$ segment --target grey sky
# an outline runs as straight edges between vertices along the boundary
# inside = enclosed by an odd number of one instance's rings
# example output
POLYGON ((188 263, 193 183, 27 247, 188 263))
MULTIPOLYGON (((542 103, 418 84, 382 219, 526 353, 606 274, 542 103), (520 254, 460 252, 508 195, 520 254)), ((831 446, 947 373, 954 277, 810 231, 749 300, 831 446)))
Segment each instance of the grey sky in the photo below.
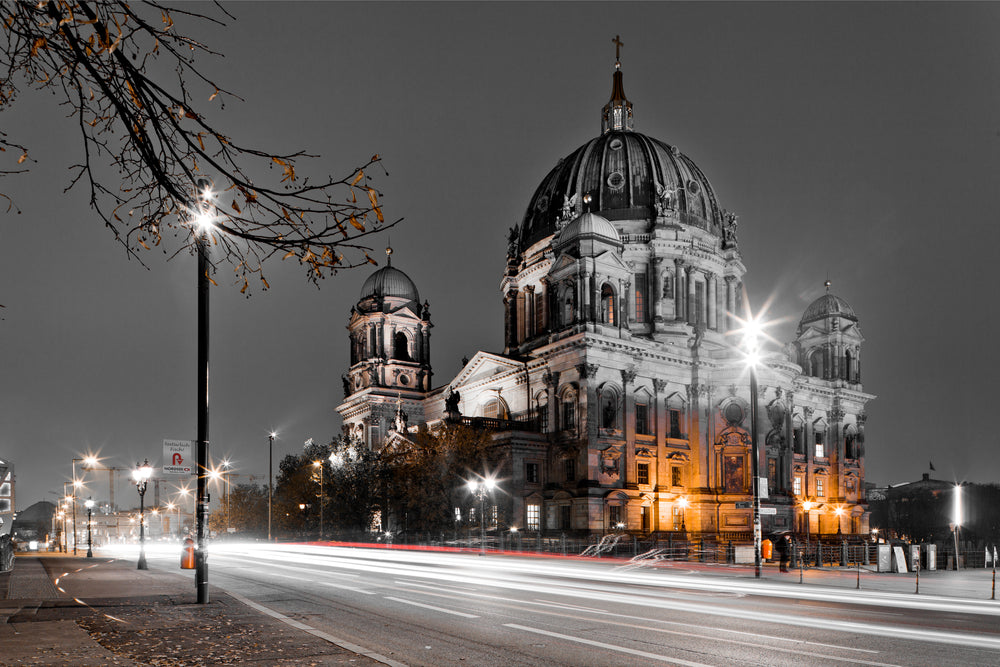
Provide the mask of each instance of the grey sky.
MULTIPOLYGON (((676 145, 703 169, 726 208, 740 214, 740 241, 754 303, 774 298, 769 316, 788 318, 777 337, 788 341, 805 306, 822 293, 825 278, 856 309, 867 340, 861 354, 864 387, 879 397, 868 406, 867 479, 881 484, 918 478, 933 460, 937 478, 1000 481, 990 379, 999 367, 997 282, 993 277, 1000 148, 1000 5, 993 3, 698 3, 413 4, 231 3, 236 20, 223 30, 199 30, 199 36, 226 55, 203 66, 247 101, 230 100, 216 121, 234 138, 272 150, 303 149, 323 155, 316 172, 342 174, 379 152, 390 174, 378 179, 387 218, 407 218, 391 235, 394 265, 409 273, 431 306, 434 384, 448 383, 464 355, 503 348, 500 279, 509 227, 519 222, 535 187, 556 162, 600 131, 600 109, 610 94, 615 34, 621 34, 625 91, 634 105, 636 130, 676 145)), ((62 194, 80 147, 72 122, 47 94, 27 93, 2 118, 4 131, 31 148, 33 171, 1 182, 24 212, 0 218, 1 403, 0 453, 18 466, 18 509, 53 496, 70 473, 70 459, 94 450, 118 467, 159 458, 164 438, 193 439, 195 432, 195 270, 193 257, 148 256, 149 270, 128 259, 86 205, 84 190, 62 194)), ((314 289, 297 266, 274 261, 269 268, 270 291, 243 298, 223 270, 212 293, 211 441, 213 459, 229 455, 243 473, 265 474, 268 431, 278 430, 275 459, 339 432, 340 375, 348 363, 346 320, 368 270, 343 273, 314 289)), ((105 485, 93 483, 94 497, 107 497, 105 485)))

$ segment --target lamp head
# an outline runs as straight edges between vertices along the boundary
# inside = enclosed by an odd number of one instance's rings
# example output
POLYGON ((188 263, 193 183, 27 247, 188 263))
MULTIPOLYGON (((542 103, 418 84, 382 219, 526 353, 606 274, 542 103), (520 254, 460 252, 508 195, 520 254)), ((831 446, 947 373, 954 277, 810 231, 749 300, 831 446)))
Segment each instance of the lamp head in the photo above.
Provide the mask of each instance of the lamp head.
POLYGON ((88 510, 93 508, 95 504, 95 503, 92 499, 88 499, 85 501, 85 505, 88 510))

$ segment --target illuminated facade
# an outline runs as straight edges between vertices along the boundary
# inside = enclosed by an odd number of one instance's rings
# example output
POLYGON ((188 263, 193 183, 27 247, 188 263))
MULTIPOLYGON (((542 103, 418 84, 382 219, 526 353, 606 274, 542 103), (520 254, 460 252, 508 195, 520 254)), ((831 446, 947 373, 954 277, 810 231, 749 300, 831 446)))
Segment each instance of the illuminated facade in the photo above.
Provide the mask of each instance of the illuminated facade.
MULTIPOLYGON (((522 530, 656 533, 679 531, 704 537, 733 537, 751 532, 750 391, 744 356, 737 350, 745 268, 739 249, 736 216, 721 208, 713 187, 695 163, 674 146, 634 131, 631 103, 625 97, 620 63, 616 63, 611 98, 602 111, 601 134, 560 160, 537 187, 521 224, 511 230, 501 291, 505 312, 505 347, 502 353, 478 352, 449 383, 430 389, 429 316, 408 276, 388 265, 369 279, 351 316, 352 365, 345 377, 345 401, 338 408, 347 428, 376 448, 389 433, 458 416, 491 430, 507 454, 502 484, 509 497, 509 522, 522 530), (383 272, 394 271, 391 288, 383 272), (376 294, 372 281, 387 285, 376 294)), ((780 352, 768 351, 758 369, 760 472, 767 482, 763 531, 790 530, 817 534, 868 533, 864 478, 865 405, 873 398, 861 386, 861 335, 856 314, 844 300, 830 293, 826 293, 805 309, 795 339, 780 352)))

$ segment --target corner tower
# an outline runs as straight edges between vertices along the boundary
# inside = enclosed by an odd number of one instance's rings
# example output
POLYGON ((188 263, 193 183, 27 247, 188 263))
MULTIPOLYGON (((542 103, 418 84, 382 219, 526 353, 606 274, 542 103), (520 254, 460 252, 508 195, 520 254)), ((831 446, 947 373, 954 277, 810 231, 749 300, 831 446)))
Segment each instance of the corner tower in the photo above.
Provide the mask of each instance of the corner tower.
POLYGON ((386 248, 386 266, 374 272, 363 284, 358 302, 352 309, 348 326, 350 346, 350 370, 342 376, 345 400, 337 409, 348 434, 363 441, 371 448, 379 448, 389 428, 394 426, 397 413, 423 420, 422 400, 431 387, 430 340, 431 321, 428 301, 421 305, 418 291, 412 280, 402 271, 391 265, 392 248, 386 248))

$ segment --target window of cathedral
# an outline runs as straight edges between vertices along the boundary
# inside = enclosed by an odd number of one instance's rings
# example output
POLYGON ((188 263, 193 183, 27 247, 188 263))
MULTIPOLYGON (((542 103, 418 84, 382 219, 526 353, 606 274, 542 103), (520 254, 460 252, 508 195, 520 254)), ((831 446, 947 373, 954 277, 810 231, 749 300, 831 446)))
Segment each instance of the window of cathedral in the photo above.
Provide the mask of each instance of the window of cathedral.
POLYGON ((683 516, 684 508, 677 504, 672 505, 672 516, 673 530, 678 531, 681 529, 684 524, 683 516))
POLYGON ((545 324, 544 320, 545 310, 544 306, 545 302, 545 299, 541 291, 540 291, 534 295, 534 323, 533 332, 537 335, 545 330, 545 324))
POLYGON ((650 428, 648 416, 648 405, 644 403, 635 403, 635 431, 637 435, 650 435, 650 428))
POLYGON ((608 324, 615 324, 615 296, 613 288, 609 284, 605 283, 601 289, 601 322, 608 324))
POLYGON ((634 273, 635 297, 635 321, 638 323, 643 323, 647 321, 646 311, 647 295, 647 277, 645 273, 634 273))
POLYGON ((682 472, 680 466, 673 466, 671 469, 671 485, 675 487, 682 486, 682 472))
POLYGON ((575 459, 568 458, 564 460, 564 476, 566 482, 574 482, 576 479, 576 474, 575 459))
POLYGON ((623 507, 617 504, 609 506, 609 522, 611 529, 616 529, 619 525, 624 523, 623 512, 623 507))
POLYGON ((636 479, 638 484, 643 485, 649 485, 649 463, 637 463, 637 474, 636 479))
POLYGON ((393 358, 398 360, 407 361, 412 361, 412 360, 409 350, 409 342, 405 333, 401 332, 396 332, 394 336, 393 358))
POLYGON ((769 489, 777 490, 777 459, 768 457, 767 462, 768 488, 769 489))
POLYGON ((460 524, 462 521, 462 511, 460 507, 455 507, 454 510, 455 516, 455 520, 456 524, 460 524))
POLYGON ((817 458, 821 458, 825 457, 825 449, 824 434, 818 426, 815 435, 815 449, 814 456, 817 458))
POLYGON ((825 497, 824 478, 822 477, 816 477, 816 497, 825 497))
POLYGON ((563 430, 573 430, 576 426, 576 394, 574 390, 570 389, 565 389, 561 398, 560 425, 563 430))
POLYGON ((482 408, 482 417, 493 419, 508 419, 508 413, 505 406, 501 400, 496 397, 485 402, 482 408))
POLYGON ((568 326, 574 323, 575 319, 576 303, 576 295, 575 286, 571 283, 567 283, 560 292, 559 300, 561 316, 560 321, 560 326, 568 326))
POLYGON ((707 301, 705 297, 705 283, 698 281, 695 284, 695 310, 694 312, 696 324, 705 324, 707 321, 707 301))
POLYGON ((540 467, 538 462, 525 462, 525 481, 529 484, 537 484, 540 482, 539 469, 540 467))
POLYGON ((561 530, 571 530, 571 505, 560 505, 561 530))
POLYGON ((600 399, 600 405, 601 409, 600 416, 600 427, 604 429, 618 429, 618 396, 612 389, 605 389, 601 392, 600 399))
POLYGON ((817 349, 812 352, 809 357, 809 375, 819 378, 824 378, 824 357, 822 349, 817 349))
POLYGON ((544 433, 548 432, 548 409, 546 397, 546 392, 542 391, 536 395, 536 404, 535 411, 539 432, 544 433))
POLYGON ((796 476, 793 480, 793 495, 802 495, 802 476, 796 476))
POLYGON ((663 296, 664 299, 674 299, 674 290, 672 274, 669 272, 664 273, 663 296))
POLYGON ((538 531, 540 527, 540 506, 537 504, 526 504, 526 529, 530 531, 538 531))
POLYGON ((804 438, 804 427, 800 424, 795 424, 793 427, 793 432, 794 454, 805 455, 804 438))
POLYGON ((845 435, 845 458, 850 459, 855 459, 859 458, 858 454, 857 439, 857 435, 853 430, 849 430, 845 435))
POLYGON ((669 409, 669 416, 670 424, 668 437, 675 439, 682 439, 683 435, 681 429, 681 411, 677 409, 669 409))

